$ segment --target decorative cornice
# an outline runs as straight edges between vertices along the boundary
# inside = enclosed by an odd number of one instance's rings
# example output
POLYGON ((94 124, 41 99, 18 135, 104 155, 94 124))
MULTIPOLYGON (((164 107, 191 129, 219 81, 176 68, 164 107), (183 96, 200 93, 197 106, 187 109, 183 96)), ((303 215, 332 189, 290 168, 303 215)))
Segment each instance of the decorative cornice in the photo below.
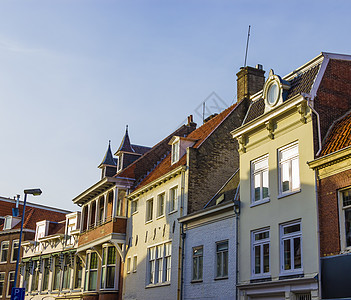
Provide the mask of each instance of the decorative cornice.
POLYGON ((320 169, 336 164, 340 162, 351 158, 351 146, 347 147, 329 154, 316 159, 307 163, 311 169, 319 170, 320 169))

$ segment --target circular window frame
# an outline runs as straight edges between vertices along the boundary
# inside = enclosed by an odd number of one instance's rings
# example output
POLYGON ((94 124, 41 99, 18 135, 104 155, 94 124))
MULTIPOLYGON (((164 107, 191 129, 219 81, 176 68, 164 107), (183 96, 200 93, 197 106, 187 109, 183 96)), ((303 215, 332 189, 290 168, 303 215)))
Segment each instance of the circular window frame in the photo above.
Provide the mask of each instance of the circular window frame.
POLYGON ((278 103, 281 98, 282 92, 282 86, 279 78, 275 75, 267 81, 264 87, 264 93, 263 93, 266 106, 273 108, 278 103), (278 93, 276 99, 272 103, 268 101, 268 96, 270 89, 273 85, 276 85, 278 89, 278 93))

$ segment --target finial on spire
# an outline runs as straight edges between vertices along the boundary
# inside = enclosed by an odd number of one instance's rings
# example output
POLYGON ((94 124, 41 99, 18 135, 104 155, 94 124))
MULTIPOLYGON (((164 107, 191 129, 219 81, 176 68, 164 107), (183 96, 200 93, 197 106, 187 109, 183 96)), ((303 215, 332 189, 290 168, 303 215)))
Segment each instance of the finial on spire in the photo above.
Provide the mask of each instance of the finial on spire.
POLYGON ((126 125, 126 132, 128 132, 128 125, 126 125))
POLYGON ((109 140, 109 147, 111 143, 111 140, 109 140))

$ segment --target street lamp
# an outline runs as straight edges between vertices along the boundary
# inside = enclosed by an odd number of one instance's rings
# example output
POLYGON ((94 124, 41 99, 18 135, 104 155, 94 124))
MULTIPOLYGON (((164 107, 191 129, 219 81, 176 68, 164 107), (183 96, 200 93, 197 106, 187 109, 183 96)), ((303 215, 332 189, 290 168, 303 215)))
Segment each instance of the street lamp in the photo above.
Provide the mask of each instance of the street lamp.
POLYGON ((21 244, 23 228, 24 218, 25 213, 26 199, 28 194, 35 196, 41 195, 42 191, 38 188, 36 189, 30 189, 24 190, 25 197, 24 198, 23 209, 21 221, 21 227, 19 241, 19 246, 17 255, 16 268, 14 282, 14 288, 18 287, 17 286, 17 279, 18 273, 19 263, 21 248, 21 244))

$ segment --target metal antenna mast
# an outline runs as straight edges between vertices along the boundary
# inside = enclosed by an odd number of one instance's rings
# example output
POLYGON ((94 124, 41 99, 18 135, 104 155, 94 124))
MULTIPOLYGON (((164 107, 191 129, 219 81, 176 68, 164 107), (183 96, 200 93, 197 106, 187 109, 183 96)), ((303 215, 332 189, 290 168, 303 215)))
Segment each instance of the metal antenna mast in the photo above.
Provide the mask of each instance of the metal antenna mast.
POLYGON ((250 33, 250 29, 251 25, 249 25, 247 38, 246 51, 245 56, 244 67, 246 67, 247 57, 248 49, 249 41, 250 33))

